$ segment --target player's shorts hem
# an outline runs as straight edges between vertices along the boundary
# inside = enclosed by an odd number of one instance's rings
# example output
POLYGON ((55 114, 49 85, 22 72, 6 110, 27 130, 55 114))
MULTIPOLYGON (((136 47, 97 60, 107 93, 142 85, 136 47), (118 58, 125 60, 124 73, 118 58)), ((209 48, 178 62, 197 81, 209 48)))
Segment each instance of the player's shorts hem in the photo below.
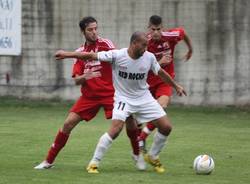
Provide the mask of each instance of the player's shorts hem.
POLYGON ((127 118, 127 117, 116 115, 113 114, 112 120, 120 120, 125 122, 127 118))
POLYGON ((152 118, 145 120, 139 120, 141 121, 136 123, 138 124, 139 124, 139 125, 153 121, 154 121, 163 117, 167 115, 168 114, 165 114, 159 117, 153 118, 152 118))
POLYGON ((87 122, 91 120, 92 118, 93 120, 93 116, 91 119, 90 117, 88 118, 84 117, 84 115, 81 115, 81 112, 78 112, 70 110, 69 112, 71 113, 72 112, 78 115, 79 116, 80 116, 82 122, 83 120, 87 122))

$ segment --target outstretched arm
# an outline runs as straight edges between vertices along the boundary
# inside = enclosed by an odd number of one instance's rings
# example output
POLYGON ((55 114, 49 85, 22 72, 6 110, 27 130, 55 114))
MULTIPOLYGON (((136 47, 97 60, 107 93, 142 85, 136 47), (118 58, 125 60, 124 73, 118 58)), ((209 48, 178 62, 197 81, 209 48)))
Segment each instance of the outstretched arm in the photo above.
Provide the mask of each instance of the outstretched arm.
POLYGON ((169 74, 162 69, 160 69, 158 73, 158 74, 165 83, 169 83, 176 91, 179 96, 183 96, 183 95, 187 96, 186 92, 183 87, 175 82, 169 74))
POLYGON ((67 58, 75 58, 85 60, 97 60, 97 53, 91 52, 70 52, 62 50, 60 50, 56 52, 55 55, 55 59, 58 60, 64 59, 67 58))
POLYGON ((190 38, 188 37, 186 33, 184 35, 184 41, 186 44, 188 48, 188 51, 186 55, 185 56, 185 61, 188 61, 191 57, 193 53, 193 49, 190 38))

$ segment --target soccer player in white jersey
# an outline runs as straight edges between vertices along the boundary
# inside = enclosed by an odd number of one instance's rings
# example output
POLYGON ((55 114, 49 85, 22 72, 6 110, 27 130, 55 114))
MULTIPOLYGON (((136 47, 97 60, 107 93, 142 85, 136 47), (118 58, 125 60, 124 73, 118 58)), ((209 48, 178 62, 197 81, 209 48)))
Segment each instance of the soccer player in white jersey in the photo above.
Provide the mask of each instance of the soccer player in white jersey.
POLYGON ((175 82, 159 65, 154 55, 146 50, 148 41, 145 33, 141 32, 136 32, 131 36, 129 48, 124 48, 119 50, 105 51, 96 53, 80 52, 68 52, 61 50, 55 53, 56 60, 67 58, 79 58, 85 60, 90 59, 110 62, 112 64, 113 80, 113 84, 115 89, 114 102, 114 106, 112 118, 112 123, 110 129, 105 133, 100 138, 93 156, 87 168, 88 173, 98 173, 99 164, 105 153, 111 145, 114 139, 118 136, 122 129, 127 118, 132 115, 140 122, 143 123, 153 121, 158 129, 156 133, 151 147, 147 155, 144 157, 146 161, 152 165, 157 172, 161 173, 165 171, 163 165, 161 164, 158 156, 166 142, 167 138, 172 130, 172 126, 163 109, 153 97, 148 89, 147 78, 148 73, 150 70, 161 77, 163 81, 172 85, 179 96, 186 95, 184 88, 175 82))

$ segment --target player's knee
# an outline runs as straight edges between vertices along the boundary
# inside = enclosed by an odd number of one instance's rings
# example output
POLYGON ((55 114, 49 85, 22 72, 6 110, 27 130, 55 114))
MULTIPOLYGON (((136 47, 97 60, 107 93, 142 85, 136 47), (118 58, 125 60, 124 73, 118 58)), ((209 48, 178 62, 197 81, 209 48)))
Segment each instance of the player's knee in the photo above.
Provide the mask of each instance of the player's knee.
POLYGON ((119 136, 120 132, 121 131, 116 131, 118 132, 114 132, 111 137, 113 140, 117 138, 119 136))
POLYGON ((166 130, 167 135, 169 135, 170 134, 172 130, 172 126, 170 125, 169 125, 166 130))
POLYGON ((76 124, 75 123, 70 121, 66 121, 63 126, 62 131, 63 132, 69 134, 70 134, 73 128, 74 128, 76 124))
POLYGON ((165 109, 165 107, 166 109, 169 104, 170 104, 171 98, 168 96, 163 96, 159 97, 157 101, 158 101, 158 102, 161 106, 161 107, 165 109))
POLYGON ((170 134, 172 130, 172 125, 170 123, 167 127, 167 131, 169 135, 170 134))
POLYGON ((162 127, 161 128, 159 131, 161 132, 159 133, 161 133, 166 136, 167 136, 171 133, 172 129, 172 125, 171 124, 167 124, 162 127))
POLYGON ((121 125, 112 126, 108 133, 109 133, 110 137, 114 140, 117 136, 118 137, 123 127, 123 124, 119 124, 121 125))
POLYGON ((166 109, 168 105, 169 104, 164 103, 160 105, 162 106, 161 107, 164 109, 166 109))
POLYGON ((67 124, 64 124, 62 130, 63 133, 65 133, 69 134, 71 132, 72 128, 73 127, 67 124))

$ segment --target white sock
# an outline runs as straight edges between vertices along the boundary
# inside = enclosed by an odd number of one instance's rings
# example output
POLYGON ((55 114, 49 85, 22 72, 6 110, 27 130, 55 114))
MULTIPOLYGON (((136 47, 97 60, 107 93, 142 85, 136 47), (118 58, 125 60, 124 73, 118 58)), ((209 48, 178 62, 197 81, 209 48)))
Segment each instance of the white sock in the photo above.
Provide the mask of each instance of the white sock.
POLYGON ((103 134, 100 138, 95 150, 94 154, 91 161, 89 162, 92 164, 96 164, 98 166, 105 153, 111 145, 113 140, 112 139, 109 135, 110 134, 107 133, 103 134))
POLYGON ((151 159, 157 159, 158 156, 162 149, 166 143, 167 139, 167 136, 164 135, 157 131, 154 136, 154 139, 151 147, 149 151, 149 155, 153 158, 151 159))

